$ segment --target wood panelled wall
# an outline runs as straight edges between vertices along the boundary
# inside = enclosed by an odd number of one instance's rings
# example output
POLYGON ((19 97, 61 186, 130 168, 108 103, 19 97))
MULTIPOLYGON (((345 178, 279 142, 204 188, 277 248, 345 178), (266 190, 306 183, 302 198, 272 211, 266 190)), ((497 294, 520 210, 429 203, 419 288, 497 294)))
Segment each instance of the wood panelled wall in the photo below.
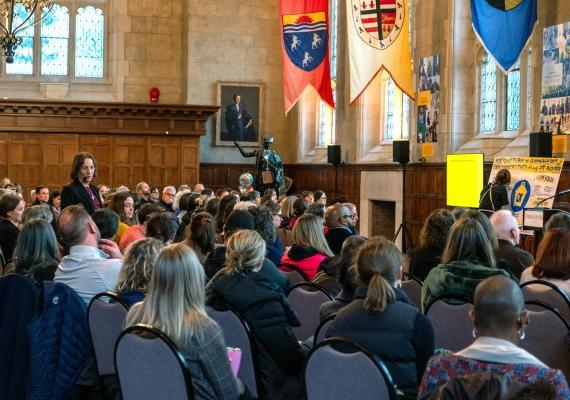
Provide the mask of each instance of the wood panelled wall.
POLYGON ((100 103, 87 103, 0 101, 0 177, 6 176, 23 186, 27 200, 30 190, 41 184, 48 185, 51 190, 58 190, 70 181, 70 167, 75 154, 81 151, 92 152, 97 162, 97 176, 94 181, 114 187, 124 185, 134 188, 142 179, 156 186, 174 185, 197 182, 199 174, 199 136, 205 134, 205 121, 219 108, 210 106, 194 106, 100 103))
MULTIPOLYGON (((414 245, 419 244, 419 233, 423 224, 429 213, 435 209, 446 207, 446 175, 444 163, 415 163, 404 166, 404 208, 406 212, 407 225, 414 245)), ((360 176, 362 171, 376 171, 400 169, 400 165, 392 164, 379 165, 375 164, 360 165, 358 164, 339 166, 335 173, 335 167, 328 165, 318 165, 296 164, 285 166, 287 176, 293 179, 293 185, 289 193, 298 193, 303 190, 312 190, 321 189, 325 191, 330 201, 337 196, 344 196, 350 201, 358 205, 360 201, 360 176)), ((205 184, 216 188, 221 187, 237 187, 239 174, 246 171, 254 173, 255 165, 233 164, 202 164, 200 179, 205 184)), ((558 191, 570 188, 570 163, 565 163, 558 187, 558 191)), ((526 237, 523 247, 534 254, 537 244, 533 239, 526 237)), ((492 164, 486 162, 484 172, 484 181, 488 180, 492 164)), ((570 194, 559 199, 563 201, 570 201, 570 194)))

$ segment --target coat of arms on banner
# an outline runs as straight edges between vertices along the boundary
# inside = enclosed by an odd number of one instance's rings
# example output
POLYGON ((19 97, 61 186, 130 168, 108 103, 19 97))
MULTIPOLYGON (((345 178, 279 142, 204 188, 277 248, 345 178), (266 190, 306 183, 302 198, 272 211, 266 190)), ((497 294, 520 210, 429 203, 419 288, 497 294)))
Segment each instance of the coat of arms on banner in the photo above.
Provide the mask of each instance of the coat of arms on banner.
POLYGON ((327 48, 327 36, 326 19, 324 11, 312 13, 288 15, 283 15, 283 32, 285 49, 289 58, 295 66, 305 71, 310 72, 319 66, 322 62, 326 54, 327 48))
POLYGON ((508 11, 512 9, 517 7, 524 0, 486 0, 487 3, 492 6, 502 11, 508 11))
POLYGON ((400 33, 404 19, 405 7, 401 0, 352 0, 352 17, 359 36, 365 43, 377 49, 384 49, 390 46, 396 39, 400 33))

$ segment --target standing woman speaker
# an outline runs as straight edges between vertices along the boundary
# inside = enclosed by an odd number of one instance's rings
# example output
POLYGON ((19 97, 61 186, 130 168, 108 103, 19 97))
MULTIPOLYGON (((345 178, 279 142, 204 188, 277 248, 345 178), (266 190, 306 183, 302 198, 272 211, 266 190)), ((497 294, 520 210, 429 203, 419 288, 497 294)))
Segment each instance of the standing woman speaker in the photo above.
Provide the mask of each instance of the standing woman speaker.
POLYGON ((479 209, 484 212, 491 213, 498 210, 509 208, 508 187, 511 181, 511 173, 506 169, 502 169, 497 172, 493 183, 489 183, 482 189, 480 197, 479 209))
POLYGON ((72 182, 68 185, 63 187, 61 194, 61 210, 70 205, 82 204, 88 213, 91 214, 95 211, 103 206, 103 202, 99 194, 98 188, 91 183, 96 174, 96 161, 92 154, 87 152, 81 152, 75 155, 73 162, 70 175, 72 182))

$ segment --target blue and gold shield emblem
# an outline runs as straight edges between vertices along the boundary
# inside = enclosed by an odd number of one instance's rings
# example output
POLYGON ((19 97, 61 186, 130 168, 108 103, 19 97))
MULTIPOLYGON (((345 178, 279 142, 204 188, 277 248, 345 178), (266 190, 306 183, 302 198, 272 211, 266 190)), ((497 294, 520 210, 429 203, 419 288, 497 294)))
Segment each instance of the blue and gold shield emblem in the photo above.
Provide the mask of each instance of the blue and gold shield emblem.
POLYGON ((307 72, 312 71, 320 65, 325 57, 327 49, 327 35, 326 18, 324 12, 311 13, 288 15, 283 15, 283 27, 284 47, 289 58, 295 66, 307 72))

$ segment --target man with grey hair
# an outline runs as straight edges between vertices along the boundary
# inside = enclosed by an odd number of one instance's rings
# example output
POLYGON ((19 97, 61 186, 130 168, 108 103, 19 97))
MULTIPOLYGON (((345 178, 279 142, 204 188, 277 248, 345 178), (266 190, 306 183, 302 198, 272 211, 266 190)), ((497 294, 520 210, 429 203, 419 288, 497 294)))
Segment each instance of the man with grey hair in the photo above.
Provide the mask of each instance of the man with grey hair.
POLYGON ((122 255, 117 244, 111 240, 101 239, 97 226, 82 205, 72 205, 63 210, 58 220, 58 231, 65 245, 69 247, 69 254, 63 257, 55 273, 54 281, 63 283, 72 288, 87 305, 96 294, 110 290, 114 290, 122 264, 122 255))
POLYGON ((174 198, 177 192, 176 193, 176 188, 173 186, 167 186, 163 188, 161 199, 160 198, 159 204, 163 207, 168 211, 172 213, 174 212, 173 206, 174 198))
POLYGON ((497 259, 502 259, 506 261, 510 267, 509 271, 513 277, 520 279, 521 274, 524 269, 533 264, 534 260, 531 254, 518 247, 520 240, 520 229, 517 221, 513 215, 509 210, 500 210, 493 213, 490 220, 499 243, 499 247, 495 251, 495 255, 497 259))

